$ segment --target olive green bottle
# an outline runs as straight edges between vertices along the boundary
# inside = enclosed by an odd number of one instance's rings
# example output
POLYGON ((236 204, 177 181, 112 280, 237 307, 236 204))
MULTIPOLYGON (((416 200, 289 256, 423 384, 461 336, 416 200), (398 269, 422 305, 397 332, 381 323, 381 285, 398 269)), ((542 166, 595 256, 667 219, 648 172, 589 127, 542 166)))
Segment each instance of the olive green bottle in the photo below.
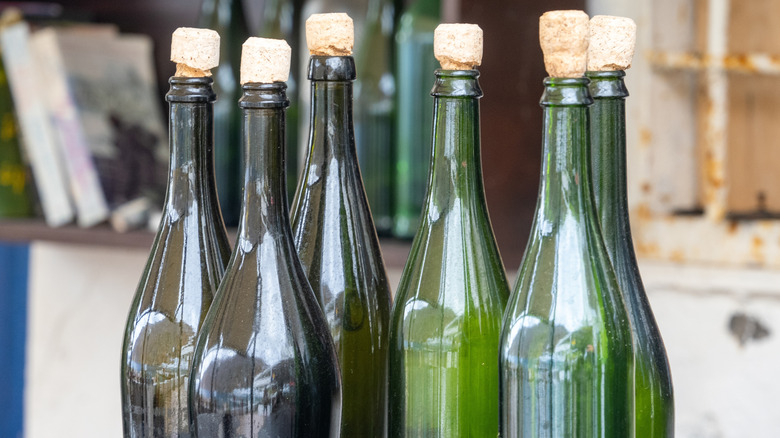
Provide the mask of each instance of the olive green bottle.
POLYGON ((343 395, 341 437, 381 437, 386 435, 386 402, 388 333, 391 296, 379 244, 363 186, 355 149, 352 108, 355 62, 351 56, 311 56, 308 75, 311 82, 311 121, 308 152, 292 207, 293 234, 299 257, 328 323, 335 345, 341 371, 343 395))
MULTIPOLYGON (((558 58, 576 66, 576 70, 545 79, 541 105, 543 109, 543 146, 540 190, 533 225, 515 287, 504 318, 501 343, 501 435, 505 437, 540 438, 623 438, 632 436, 633 370, 633 351, 630 322, 601 234, 592 191, 589 154, 589 107, 593 101, 588 91, 588 78, 581 77, 585 69, 584 55, 570 60, 565 53, 553 52, 558 58)), ((562 18, 567 29, 585 30, 582 39, 587 38, 587 15, 560 11, 564 14, 548 13, 543 16, 541 29, 555 30, 556 18, 562 18)), ((555 35, 558 40, 571 42, 565 49, 584 46, 572 37, 555 35)))
MULTIPOLYGON (((337 360, 327 325, 296 253, 290 226, 285 181, 285 111, 288 104, 284 82, 258 78, 258 82, 245 82, 239 104, 243 113, 243 138, 245 158, 245 179, 241 219, 238 230, 237 243, 217 296, 205 320, 196 349, 191 384, 190 405, 193 428, 199 437, 304 437, 308 438, 338 436, 340 420, 340 386, 337 360)), ((289 46, 281 40, 263 40, 258 48, 250 43, 261 39, 252 38, 244 45, 244 58, 247 63, 247 50, 261 55, 250 59, 268 59, 278 63, 284 60, 278 53, 286 50, 289 68, 289 46)))
POLYGON ((391 322, 390 361, 390 437, 494 437, 498 435, 499 393, 498 355, 501 321, 509 293, 505 272, 494 237, 486 206, 480 157, 479 99, 482 95, 476 70, 442 70, 435 71, 432 154, 427 193, 419 227, 396 294, 391 322))
POLYGON ((0 59, 0 218, 29 217, 32 213, 32 208, 30 194, 30 177, 22 158, 11 93, 2 61, 0 59))
MULTIPOLYGON (((635 402, 634 409, 635 437, 660 438, 674 436, 674 406, 671 374, 663 341, 644 288, 638 267, 631 234, 627 196, 625 101, 628 94, 624 81, 625 71, 614 69, 622 61, 614 56, 596 57, 590 59, 606 59, 611 66, 589 63, 589 68, 606 71, 588 71, 587 76, 591 81, 589 86, 594 102, 590 109, 591 119, 591 162, 596 208, 608 254, 624 299, 633 331, 635 360, 634 379, 635 402)), ((620 35, 613 32, 627 29, 635 31, 635 26, 629 18, 598 16, 591 19, 591 38, 600 37, 605 43, 590 46, 595 50, 615 47, 610 42, 619 40, 620 35)))
POLYGON ((124 436, 134 438, 191 437, 187 399, 192 359, 198 332, 224 272, 230 249, 223 222, 215 205, 217 201, 213 169, 213 103, 215 99, 211 77, 191 77, 175 76, 170 79, 170 90, 166 96, 170 110, 169 132, 170 144, 170 162, 169 179, 161 223, 129 313, 122 351, 121 380, 124 436))

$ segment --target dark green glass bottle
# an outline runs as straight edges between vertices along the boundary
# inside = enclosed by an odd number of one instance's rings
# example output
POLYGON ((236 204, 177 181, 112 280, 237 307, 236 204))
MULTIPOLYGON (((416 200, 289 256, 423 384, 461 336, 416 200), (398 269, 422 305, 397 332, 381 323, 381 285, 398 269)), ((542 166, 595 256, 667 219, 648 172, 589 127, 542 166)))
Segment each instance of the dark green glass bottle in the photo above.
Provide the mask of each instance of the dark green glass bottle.
POLYGON ((395 154, 394 153, 393 236, 411 239, 415 234, 420 222, 420 215, 424 205, 427 179, 431 155, 430 142, 433 108, 433 100, 428 96, 430 79, 430 73, 438 67, 433 52, 433 43, 434 31, 440 20, 441 0, 418 0, 400 17, 396 37, 397 56, 396 63, 397 107, 402 110, 398 111, 396 119, 395 154))
POLYGON ((382 235, 389 235, 392 230, 393 217, 392 208, 392 175, 393 165, 395 85, 393 70, 394 46, 393 42, 394 14, 394 3, 389 0, 371 0, 369 4, 368 17, 364 36, 361 40, 357 60, 357 79, 355 85, 355 99, 357 110, 355 114, 355 129, 357 154, 368 200, 378 233, 382 235))
POLYGON ((482 95, 476 70, 437 70, 432 94, 435 98, 432 155, 428 191, 420 225, 397 291, 392 315, 390 359, 390 437, 496 437, 498 432, 498 360, 501 320, 510 291, 489 220, 484 193, 480 158, 479 99, 482 95))
POLYGON ((236 246, 217 297, 204 323, 195 355, 190 396, 193 428, 200 437, 321 437, 338 436, 341 397, 337 361, 328 328, 296 253, 289 221, 284 170, 285 109, 288 105, 284 83, 276 82, 270 84, 244 83, 240 106, 243 110, 243 137, 246 164, 244 196, 236 246))
POLYGON ((30 200, 30 180, 27 168, 22 159, 12 98, 3 64, 0 59, 0 218, 25 217, 30 216, 32 212, 30 200))
POLYGON ((595 103, 591 107, 591 159, 596 207, 608 254, 615 271, 632 326, 635 361, 634 380, 635 400, 634 413, 636 437, 674 437, 674 410, 671 374, 663 341, 643 286, 632 242, 627 198, 626 175, 625 98, 629 95, 623 80, 624 71, 587 72, 590 82, 590 91, 595 103))
POLYGON ((386 402, 388 333, 391 294, 378 241, 361 180, 355 148, 352 115, 352 82, 355 78, 355 65, 352 56, 311 56, 308 77, 311 81, 311 122, 308 152, 292 208, 293 232, 298 253, 313 289, 325 314, 338 355, 343 385, 342 437, 381 437, 386 435, 386 402))
POLYGON ((122 396, 124 437, 190 437, 187 397, 191 366, 197 335, 223 274, 230 250, 223 222, 218 212, 213 170, 213 103, 215 99, 211 78, 172 77, 166 98, 170 106, 170 171, 163 216, 152 250, 130 310, 122 350, 122 396))
POLYGON ((241 117, 239 109, 235 104, 241 95, 239 80, 239 69, 241 44, 250 36, 241 0, 205 0, 202 7, 200 27, 215 30, 220 34, 220 66, 213 70, 214 90, 218 98, 214 105, 215 165, 216 184, 222 215, 227 226, 233 227, 238 224, 241 198, 241 168, 240 137, 241 117))
POLYGON ((588 107, 592 103, 586 78, 546 78, 541 102, 544 112, 542 168, 538 202, 531 232, 516 284, 503 323, 500 360, 501 368, 501 435, 507 437, 538 438, 625 438, 631 436, 632 379, 633 359, 631 330, 626 310, 602 237, 593 199, 589 161, 590 145, 588 107))

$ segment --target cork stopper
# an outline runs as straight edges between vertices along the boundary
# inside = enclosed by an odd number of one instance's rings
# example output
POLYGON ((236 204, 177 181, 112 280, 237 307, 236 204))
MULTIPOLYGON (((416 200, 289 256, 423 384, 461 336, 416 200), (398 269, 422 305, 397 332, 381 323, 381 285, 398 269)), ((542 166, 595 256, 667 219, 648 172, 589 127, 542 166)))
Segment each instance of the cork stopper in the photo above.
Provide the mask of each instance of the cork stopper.
POLYGON ((327 14, 314 14, 309 17, 306 22, 306 38, 309 51, 312 56, 351 56, 354 42, 354 27, 352 19, 346 13, 329 13, 327 14))
POLYGON ((177 28, 172 35, 171 50, 171 61, 177 63, 176 76, 181 77, 202 77, 211 75, 210 69, 217 67, 219 63, 219 51, 220 38, 217 32, 208 29, 188 28, 177 28))
POLYGON ((449 70, 470 70, 481 64, 483 49, 483 34, 482 30, 478 25, 472 24, 441 24, 435 29, 434 38, 434 54, 437 60, 441 63, 442 69, 449 70))
POLYGON ((632 19, 624 17, 599 15, 591 18, 589 25, 589 36, 588 63, 587 70, 592 71, 606 71, 625 70, 630 68, 634 52, 636 37, 636 24, 632 19))
POLYGON ((544 56, 545 67, 550 77, 567 78, 574 78, 583 76, 587 66, 589 24, 589 17, 585 12, 576 10, 565 10, 561 11, 550 11, 543 14, 540 18, 540 42, 544 56))
POLYGON ((263 83, 286 82, 289 75, 291 59, 291 49, 285 40, 250 37, 242 44, 242 54, 240 68, 240 83, 263 83))

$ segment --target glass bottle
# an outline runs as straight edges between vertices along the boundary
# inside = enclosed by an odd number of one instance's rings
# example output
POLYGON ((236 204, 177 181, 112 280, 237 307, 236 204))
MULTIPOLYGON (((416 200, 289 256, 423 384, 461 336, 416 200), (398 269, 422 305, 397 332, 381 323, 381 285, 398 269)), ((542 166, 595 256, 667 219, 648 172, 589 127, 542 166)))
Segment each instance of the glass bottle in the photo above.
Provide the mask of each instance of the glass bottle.
POLYGON ((498 432, 498 358, 501 321, 509 293, 509 287, 489 220, 484 193, 480 158, 479 97, 483 96, 477 80, 478 70, 437 70, 435 83, 431 95, 435 96, 432 157, 428 191, 421 222, 397 291, 392 315, 390 358, 390 437, 496 437, 498 432))
POLYGON ((625 71, 587 72, 591 82, 589 88, 594 101, 590 109, 591 119, 591 162, 596 208, 608 255, 614 269, 627 308, 633 336, 635 361, 634 380, 635 401, 634 412, 636 437, 674 437, 674 407, 671 374, 663 341, 643 286, 632 242, 627 196, 626 180, 625 98, 629 95, 624 82, 625 71))
POLYGON ((395 85, 393 71, 394 45, 393 46, 394 6, 391 0, 370 0, 365 34, 361 41, 357 59, 357 79, 355 83, 355 100, 357 109, 355 116, 356 149, 367 196, 379 235, 390 235, 392 228, 392 176, 393 162, 392 153, 394 142, 395 85))
POLYGON ((544 112, 542 168, 538 201, 531 233, 512 296, 503 323, 500 360, 501 372, 501 436, 536 438, 568 437, 579 438, 631 437, 632 373, 633 361, 631 331, 626 310, 603 242, 593 199, 589 163, 589 129, 588 106, 592 103, 586 78, 546 78, 541 102, 544 112))
POLYGON ((264 38, 281 39, 287 41, 291 47, 293 55, 291 61, 290 73, 287 82, 287 94, 290 104, 286 112, 286 121, 292 129, 286 130, 286 157, 285 161, 287 180, 286 184, 287 188, 288 199, 292 199, 297 185, 296 177, 298 173, 299 149, 298 125, 300 116, 298 96, 299 80, 299 59, 297 55, 300 49, 300 17, 302 4, 302 0, 265 0, 262 33, 264 38))
POLYGON ((240 143, 240 134, 241 118, 239 109, 235 104, 241 94, 239 82, 239 69, 241 44, 250 36, 243 8, 242 0, 204 0, 202 8, 200 22, 200 27, 217 31, 221 35, 220 50, 220 65, 213 70, 214 90, 218 97, 214 105, 215 165, 215 171, 219 203, 226 226, 235 227, 239 220, 242 181, 240 175, 241 164, 240 143))
POLYGON ((397 50, 396 57, 397 108, 403 109, 397 113, 396 124, 393 193, 394 210, 393 235, 402 238, 412 238, 416 233, 425 199, 427 179, 431 155, 430 142, 433 108, 433 100, 428 96, 430 72, 438 68, 433 52, 434 31, 440 20, 441 0, 417 0, 400 18, 395 38, 397 50))
POLYGON ((126 328, 122 353, 122 396, 124 437, 190 437, 187 396, 191 365, 198 332, 224 272, 230 249, 222 218, 218 212, 213 170, 213 103, 215 99, 211 78, 172 77, 166 98, 170 106, 170 171, 163 216, 145 269, 131 307, 126 328))
POLYGON ((0 59, 0 218, 27 217, 32 213, 30 194, 30 179, 27 168, 22 159, 11 93, 2 61, 0 59))
POLYGON ((337 361, 328 329, 295 251, 288 214, 284 169, 285 109, 288 105, 284 83, 277 82, 269 84, 244 83, 242 99, 245 166, 244 196, 236 246, 217 297, 204 323, 195 355, 190 396, 193 428, 200 437, 319 437, 338 436, 341 397, 337 361))
POLYGON ((363 187, 355 150, 352 116, 352 82, 355 78, 355 65, 352 56, 311 56, 308 76, 311 81, 311 122, 308 152, 292 208, 293 232, 297 250, 312 287, 325 314, 337 351, 343 384, 342 437, 385 437, 388 332, 391 294, 377 237, 363 187))

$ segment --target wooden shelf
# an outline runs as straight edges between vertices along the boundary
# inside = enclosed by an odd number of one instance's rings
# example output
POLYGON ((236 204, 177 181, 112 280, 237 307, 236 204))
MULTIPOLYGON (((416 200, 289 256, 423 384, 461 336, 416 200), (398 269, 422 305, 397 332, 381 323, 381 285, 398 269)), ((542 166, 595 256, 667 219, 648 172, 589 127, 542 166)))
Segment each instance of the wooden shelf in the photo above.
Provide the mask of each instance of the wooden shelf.
MULTIPOLYGON (((39 219, 27 219, 9 220, 0 220, 0 241, 11 242, 24 242, 39 241, 109 247, 150 249, 155 236, 151 231, 140 230, 123 233, 116 232, 109 225, 104 224, 89 228, 81 228, 75 225, 68 225, 56 228, 50 227, 43 221, 39 219)), ((380 242, 385 263, 388 268, 403 268, 409 253, 411 245, 411 241, 388 238, 381 238, 380 242)), ((235 229, 230 229, 229 235, 232 242, 235 237, 235 229)))

